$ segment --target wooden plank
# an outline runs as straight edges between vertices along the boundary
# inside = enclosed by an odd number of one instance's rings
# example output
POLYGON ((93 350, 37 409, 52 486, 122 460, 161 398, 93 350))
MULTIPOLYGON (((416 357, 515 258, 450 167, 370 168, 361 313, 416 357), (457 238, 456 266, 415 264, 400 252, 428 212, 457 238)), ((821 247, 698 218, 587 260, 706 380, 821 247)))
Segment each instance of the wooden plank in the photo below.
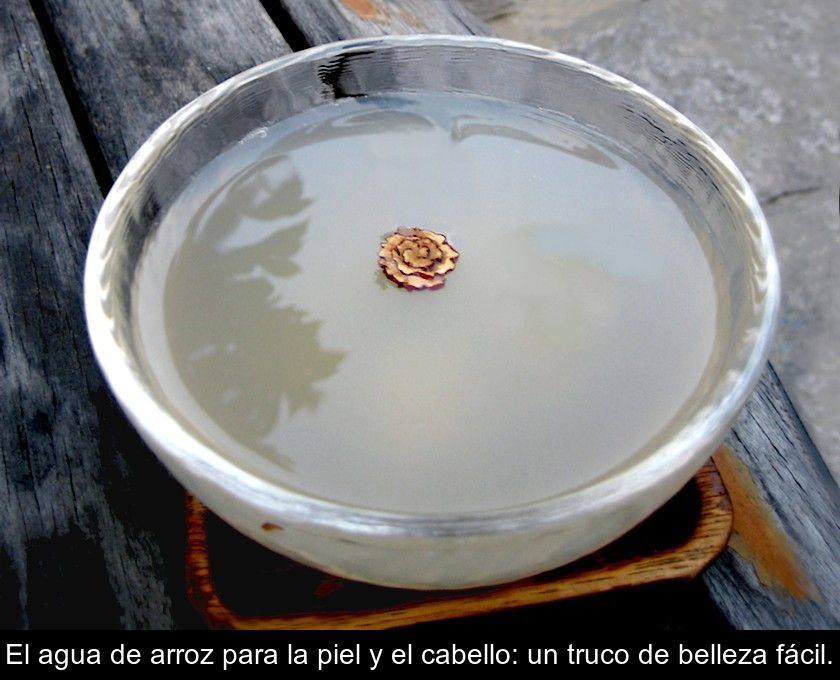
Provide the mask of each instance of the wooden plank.
MULTIPOLYGON (((730 451, 719 458, 726 483, 734 486, 736 526, 735 537, 721 559, 703 577, 711 598, 734 626, 744 628, 779 627, 840 627, 840 499, 840 493, 772 368, 769 364, 758 387, 726 440, 730 451), (769 537, 774 537, 774 553, 756 551, 769 537), (775 567, 785 557, 784 574, 775 567), (749 515, 751 526, 739 518, 749 515)), ((353 18, 339 0, 322 3, 333 7, 333 19, 315 12, 304 0, 281 0, 311 45, 329 39, 368 36, 380 28, 396 25, 404 32, 433 29, 422 20, 420 29, 388 18, 416 8, 413 2, 390 0, 377 21, 362 17, 353 18)), ((459 31, 455 24, 463 21, 463 11, 450 3, 435 3, 435 27, 443 20, 439 13, 451 12, 450 33, 472 33, 467 23, 459 31)), ((378 8, 380 3, 365 3, 378 8)))
POLYGON ((459 3, 447 0, 326 0, 315 2, 309 0, 266 0, 266 5, 269 9, 279 4, 286 12, 310 46, 353 37, 368 37, 389 34, 423 33, 474 34, 484 35, 490 33, 490 29, 479 19, 459 3))
POLYGON ((703 576, 712 598, 730 621, 738 628, 840 628, 840 494, 830 472, 804 429, 773 368, 769 367, 727 439, 727 446, 715 458, 733 502, 735 522, 732 542, 722 558, 703 576))
MULTIPOLYGON (((90 354, 81 305, 82 266, 89 232, 102 197, 31 8, 24 0, 12 0, 0 9, 4 93, 3 141, 0 152, 5 177, 0 192, 3 248, 0 252, 0 278, 4 283, 0 312, 3 375, 0 412, 6 425, 0 437, 4 471, 0 513, 5 529, 0 547, 0 624, 4 626, 164 628, 195 622, 186 599, 181 559, 184 544, 182 488, 171 480, 126 421, 106 389, 90 354)), ((240 70, 289 50, 258 2, 175 4, 153 2, 55 3, 49 6, 73 76, 82 84, 81 98, 112 176, 156 125, 200 92, 240 70)))
POLYGON ((32 10, 25 0, 0 2, 0 108, 0 165, 4 174, 0 187, 0 351, 0 453, 3 469, 0 497, 0 620, 1 627, 172 627, 173 621, 172 589, 183 588, 176 565, 162 561, 161 536, 170 535, 170 551, 182 539, 170 530, 181 494, 150 458, 110 397, 95 366, 83 322, 80 284, 85 248, 101 195, 32 10))
POLYGON ((291 51, 258 0, 189 0, 177 3, 166 0, 115 0, 94 3, 77 0, 44 0, 50 20, 66 57, 71 74, 111 173, 115 177, 135 150, 160 123, 196 96, 236 73, 291 51))

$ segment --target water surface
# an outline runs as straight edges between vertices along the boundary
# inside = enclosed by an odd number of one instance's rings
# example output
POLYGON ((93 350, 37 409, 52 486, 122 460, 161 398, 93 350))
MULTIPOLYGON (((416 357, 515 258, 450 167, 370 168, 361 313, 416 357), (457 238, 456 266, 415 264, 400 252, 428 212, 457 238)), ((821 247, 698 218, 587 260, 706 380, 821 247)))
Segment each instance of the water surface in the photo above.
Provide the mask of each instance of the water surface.
POLYGON ((659 184, 589 134, 543 112, 469 96, 419 95, 342 100, 257 132, 204 168, 167 212, 140 269, 137 300, 142 342, 156 378, 194 430, 224 453, 259 474, 325 498, 392 511, 455 512, 506 507, 545 498, 588 483, 638 455, 677 418, 708 365, 715 338, 716 298, 710 267, 684 212, 659 184), (409 293, 384 280, 376 265, 381 236, 403 224, 445 233, 462 256, 443 289, 409 293))

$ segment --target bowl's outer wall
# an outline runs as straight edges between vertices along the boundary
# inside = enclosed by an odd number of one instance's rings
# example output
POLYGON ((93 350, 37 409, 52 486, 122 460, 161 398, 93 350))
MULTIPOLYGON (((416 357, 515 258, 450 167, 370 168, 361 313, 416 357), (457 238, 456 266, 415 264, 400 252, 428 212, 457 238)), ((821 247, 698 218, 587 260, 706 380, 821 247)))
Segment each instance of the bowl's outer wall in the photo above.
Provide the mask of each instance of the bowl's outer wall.
POLYGON ((338 575, 386 585, 420 588, 462 588, 507 581, 563 565, 608 543, 641 521, 681 488, 719 444, 763 369, 778 307, 778 272, 769 231, 753 194, 728 157, 709 138, 673 109, 628 81, 573 58, 501 40, 475 37, 405 36, 351 41, 318 47, 264 64, 232 78, 189 104, 162 125, 129 162, 106 199, 93 232, 85 273, 85 305, 93 347, 111 388, 142 436, 175 477, 214 511, 244 533, 276 551, 338 575), (192 436, 175 418, 144 368, 131 326, 133 273, 163 210, 205 163, 254 131, 306 109, 342 97, 394 91, 463 92, 495 97, 558 111, 615 142, 698 210, 709 229, 697 235, 710 257, 720 294, 720 345, 685 422, 651 454, 605 479, 573 493, 515 509, 450 517, 416 517, 341 506, 273 485, 243 470, 192 436), (265 522, 283 529, 264 530, 265 522))

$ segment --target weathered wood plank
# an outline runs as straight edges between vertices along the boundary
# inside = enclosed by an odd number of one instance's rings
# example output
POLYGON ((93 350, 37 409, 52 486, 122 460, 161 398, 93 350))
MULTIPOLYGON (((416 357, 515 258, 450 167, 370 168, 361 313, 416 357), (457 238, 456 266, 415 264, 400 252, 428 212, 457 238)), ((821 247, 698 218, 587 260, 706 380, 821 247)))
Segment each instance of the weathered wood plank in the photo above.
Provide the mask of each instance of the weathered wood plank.
POLYGON ((0 627, 172 627, 174 614, 171 591, 183 587, 176 567, 163 561, 160 537, 168 534, 171 551, 183 537, 171 531, 173 512, 177 513, 181 494, 149 457, 109 395, 94 364, 83 321, 80 283, 86 244, 101 195, 30 6, 25 0, 0 2, 0 166, 4 175, 0 187, 0 351, 0 454, 3 466, 0 498, 0 627))
MULTIPOLYGON (((736 628, 780 627, 840 627, 840 493, 772 368, 768 366, 757 389, 727 439, 732 455, 722 454, 720 466, 728 472, 725 482, 735 488, 736 533, 723 556, 703 577, 711 598, 736 628), (773 551, 755 550, 769 540, 773 541, 773 551)), ((399 17, 401 11, 414 10, 414 3, 404 0, 390 0, 380 22, 358 17, 349 19, 345 3, 335 0, 322 4, 332 6, 332 20, 325 6, 318 13, 304 0, 281 0, 311 45, 328 39, 368 36, 388 27, 391 15, 399 17)), ((459 30, 453 24, 462 21, 463 11, 453 3, 435 3, 434 22, 444 21, 439 13, 451 12, 449 33, 471 32, 468 22, 459 30)), ((402 32, 432 30, 427 23, 418 28, 405 23, 396 23, 402 32)), ((380 7, 379 3, 368 2, 364 7, 380 7)))
POLYGON ((840 628, 840 493, 824 462, 806 433, 773 368, 769 367, 727 439, 728 446, 715 459, 733 502, 735 521, 733 537, 723 558, 709 569, 704 578, 712 597, 730 621, 739 628, 840 628))
MULTIPOLYGON (((837 491, 774 374, 769 370, 728 440, 734 453, 731 479, 746 478, 740 502, 746 509, 761 509, 752 515, 762 528, 756 539, 743 524, 723 559, 703 577, 713 599, 736 626, 747 627, 772 625, 837 627, 838 573, 837 491), (769 535, 794 559, 784 572, 768 569, 768 557, 754 549, 769 535)), ((121 1, 91 8, 83 3, 48 0, 48 6, 83 102, 112 172, 116 172, 153 127, 185 101, 228 75, 281 53, 285 47, 257 3, 236 3, 229 6, 217 0, 173 7, 149 0, 121 1), (188 25, 205 27, 193 31, 188 25)), ((310 43, 398 31, 485 32, 483 27, 453 3, 429 3, 409 0, 389 2, 384 17, 374 14, 384 0, 348 1, 351 5, 372 7, 373 15, 364 17, 356 11, 346 16, 347 2, 304 3, 300 0, 281 0, 310 43), (398 10, 407 8, 422 19, 413 27, 398 10), (331 9, 333 19, 317 13, 331 9)))
POLYGON ((44 0, 52 24, 66 56, 73 79, 111 172, 115 177, 135 150, 160 123, 196 96, 236 73, 291 51, 258 0, 190 0, 174 3, 167 0, 114 0, 94 3, 77 0, 44 0))
POLYGON ((310 45, 314 45, 354 37, 368 37, 389 34, 421 33, 474 34, 489 34, 490 30, 483 22, 464 8, 460 3, 446 0, 326 0, 315 2, 308 0, 267 0, 267 7, 279 3, 286 11, 310 45))
MULTIPOLYGON (((186 602, 181 560, 184 545, 182 489, 169 478, 123 417, 105 387, 89 350, 81 303, 81 275, 86 244, 101 196, 30 5, 23 0, 14 0, 0 9, 3 87, 2 158, 0 279, 5 283, 0 308, 3 377, 0 410, 6 427, 0 437, 4 468, 1 516, 5 529, 0 547, 0 624, 9 627, 170 627, 195 621, 186 602)), ((112 175, 152 129, 181 105, 231 74, 289 50, 257 2, 172 4, 151 2, 52 3, 53 16, 72 74, 85 85, 79 92, 112 175)))

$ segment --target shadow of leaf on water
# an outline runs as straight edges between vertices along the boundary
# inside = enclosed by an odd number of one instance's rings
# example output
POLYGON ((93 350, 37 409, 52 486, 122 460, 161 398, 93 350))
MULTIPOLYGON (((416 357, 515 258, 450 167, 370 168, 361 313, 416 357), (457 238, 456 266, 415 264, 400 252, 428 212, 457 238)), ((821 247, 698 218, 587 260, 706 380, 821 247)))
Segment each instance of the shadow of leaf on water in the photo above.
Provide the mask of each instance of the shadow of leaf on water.
POLYGON ((312 201, 304 196, 304 186, 285 156, 273 156, 245 169, 208 197, 186 228, 186 238, 169 271, 164 296, 165 314, 170 347, 183 381, 203 410, 231 437, 290 469, 292 462, 267 441, 284 409, 291 415, 303 410, 317 410, 323 394, 315 385, 335 374, 346 353, 322 349, 319 338, 322 323, 294 304, 284 304, 275 280, 297 276, 299 268, 292 258, 301 250, 308 224, 305 212, 312 201))

